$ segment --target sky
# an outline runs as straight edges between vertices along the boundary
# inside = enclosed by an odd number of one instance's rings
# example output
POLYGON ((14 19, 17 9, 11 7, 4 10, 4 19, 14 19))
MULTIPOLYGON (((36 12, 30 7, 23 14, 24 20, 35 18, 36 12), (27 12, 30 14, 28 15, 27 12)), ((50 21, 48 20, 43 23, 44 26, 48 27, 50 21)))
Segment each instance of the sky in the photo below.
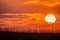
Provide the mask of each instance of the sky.
POLYGON ((3 28, 14 28, 12 29, 17 28, 19 29, 19 27, 22 31, 27 30, 25 31, 29 30, 33 30, 31 31, 37 30, 38 33, 40 31, 38 30, 43 30, 48 32, 50 30, 51 32, 54 28, 54 32, 56 30, 60 30, 60 0, 0 0, 0 27, 3 28), (52 14, 56 16, 56 22, 52 24, 50 24, 46 23, 44 19, 46 18, 44 17, 48 14, 52 14))
POLYGON ((1 13, 8 12, 8 13, 11 12, 15 13, 13 12, 18 13, 38 13, 49 12, 53 12, 51 11, 55 12, 58 12, 59 14, 60 6, 59 8, 60 4, 60 1, 58 0, 52 0, 54 1, 50 0, 0 0, 0 11, 1 13))

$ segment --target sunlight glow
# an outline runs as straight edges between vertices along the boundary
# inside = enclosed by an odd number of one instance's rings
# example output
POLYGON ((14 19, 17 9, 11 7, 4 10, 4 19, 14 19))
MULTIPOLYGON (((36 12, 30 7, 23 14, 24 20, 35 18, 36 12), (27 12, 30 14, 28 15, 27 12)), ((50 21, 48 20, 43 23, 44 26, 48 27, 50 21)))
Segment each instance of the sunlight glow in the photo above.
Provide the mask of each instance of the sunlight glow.
POLYGON ((53 23, 55 23, 56 19, 56 18, 53 14, 49 14, 45 17, 45 21, 50 24, 53 23))

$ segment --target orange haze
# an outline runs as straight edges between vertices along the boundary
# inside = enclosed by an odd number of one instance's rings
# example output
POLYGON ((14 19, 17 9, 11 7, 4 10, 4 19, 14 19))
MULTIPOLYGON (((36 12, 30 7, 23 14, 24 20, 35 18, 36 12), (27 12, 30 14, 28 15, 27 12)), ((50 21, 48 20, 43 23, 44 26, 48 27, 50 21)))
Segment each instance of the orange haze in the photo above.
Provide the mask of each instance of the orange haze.
MULTIPOLYGON (((14 31, 18 31, 21 32, 19 31, 24 32, 29 32, 27 31, 32 32, 55 32, 53 33, 58 32, 60 33, 60 10, 59 12, 60 8, 60 1, 58 0, 45 0, 47 1, 43 0, 44 1, 40 0, 0 0, 0 6, 1 4, 0 9, 0 29, 1 27, 4 31, 4 27, 5 28, 9 29, 12 28, 14 33, 14 31), (52 24, 50 24, 46 23, 44 19, 46 18, 44 17, 48 14, 54 14, 56 17, 56 22, 52 24)), ((10 29, 9 31, 11 31, 10 29)))

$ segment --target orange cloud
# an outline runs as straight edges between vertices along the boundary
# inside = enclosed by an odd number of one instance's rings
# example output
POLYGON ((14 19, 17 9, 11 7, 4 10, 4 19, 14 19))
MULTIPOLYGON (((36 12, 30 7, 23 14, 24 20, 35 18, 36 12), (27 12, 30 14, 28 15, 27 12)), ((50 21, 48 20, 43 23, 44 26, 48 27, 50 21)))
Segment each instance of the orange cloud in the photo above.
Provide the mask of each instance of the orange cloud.
POLYGON ((58 4, 60 4, 60 1, 56 0, 47 0, 49 1, 45 1, 41 2, 41 4, 46 6, 53 7, 58 4))
POLYGON ((58 0, 42 0, 44 1, 40 0, 31 0, 33 1, 29 1, 22 3, 25 5, 33 4, 37 4, 46 6, 53 7, 58 4, 60 4, 60 1, 58 0))
POLYGON ((56 22, 52 24, 49 24, 45 22, 44 18, 45 19, 45 17, 47 14, 42 14, 42 13, 34 13, 34 14, 31 13, 29 14, 29 13, 27 13, 25 14, 25 13, 22 13, 22 14, 17 14, 18 13, 10 14, 10 13, 7 13, 7 14, 1 14, 2 15, 8 16, 6 17, 4 19, 2 18, 2 19, 0 19, 1 23, 0 23, 2 26, 0 26, 0 28, 8 28, 9 29, 9 28, 12 28, 15 29, 17 32, 19 29, 21 29, 20 31, 23 31, 24 30, 24 33, 25 31, 29 31, 30 32, 29 30, 32 30, 34 32, 35 29, 37 32, 40 32, 39 30, 42 30, 43 31, 44 30, 44 32, 49 32, 49 31, 52 32, 53 29, 53 32, 57 32, 57 30, 60 30, 60 25, 59 24, 60 24, 60 21, 59 22, 60 18, 58 14, 54 14, 56 16, 56 22), (5 25, 2 25, 2 24, 5 24, 5 25), (18 28, 18 30, 16 28, 18 28), (48 31, 48 30, 50 30, 48 31), (3 26, 3 27, 2 27, 3 26))
POLYGON ((24 5, 31 4, 36 4, 40 1, 28 1, 23 3, 24 5))
POLYGON ((60 4, 60 1, 56 0, 52 0, 54 1, 50 0, 46 1, 47 0, 43 1, 45 0, 41 1, 43 0, 1 0, 0 12, 14 12, 18 13, 16 12, 20 13, 24 12, 27 13, 25 12, 32 13, 39 12, 37 13, 42 12, 47 12, 47 11, 51 12, 54 8, 52 10, 52 7, 54 7, 59 4, 60 4))
MULTIPOLYGON (((60 27, 59 23, 60 24, 60 11, 59 11, 60 10, 60 1, 57 0, 47 0, 47 1, 46 0, 45 1, 44 0, 42 1, 42 0, 1 0, 1 6, 0 6, 0 27, 2 27, 2 28, 13 28, 14 29, 14 28, 18 28, 19 31, 20 29, 23 31, 24 30, 24 31, 27 31, 28 30, 28 31, 31 30, 34 31, 37 30, 37 32, 39 32, 39 30, 43 30, 47 32, 48 30, 51 31, 53 30, 56 31, 56 30, 60 30, 59 26, 60 27), (53 24, 48 24, 44 21, 44 18, 45 18, 46 14, 49 14, 50 13, 50 14, 54 14, 56 16, 56 19, 57 19, 56 23, 53 24), (1 13, 1 12, 3 12, 1 13), (4 13, 2 14, 2 13, 4 13), (19 28, 21 28, 19 29, 19 28), (58 4, 59 4, 59 5, 58 4), (58 6, 57 5, 58 5, 58 6)), ((15 30, 16 30, 16 29, 15 30)))

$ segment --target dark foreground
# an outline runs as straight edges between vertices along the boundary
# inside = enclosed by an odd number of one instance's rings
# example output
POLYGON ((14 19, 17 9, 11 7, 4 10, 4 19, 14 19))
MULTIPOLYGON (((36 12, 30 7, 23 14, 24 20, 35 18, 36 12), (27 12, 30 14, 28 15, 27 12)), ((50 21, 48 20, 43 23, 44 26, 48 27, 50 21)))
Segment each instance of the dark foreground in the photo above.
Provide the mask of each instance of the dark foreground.
POLYGON ((55 34, 53 33, 38 33, 40 34, 34 33, 24 33, 12 32, 0 32, 0 40, 4 40, 2 39, 7 40, 5 39, 12 40, 24 40, 22 39, 27 40, 29 39, 32 40, 30 39, 34 40, 32 39, 37 40, 58 40, 60 35, 60 34, 56 33, 55 34))

